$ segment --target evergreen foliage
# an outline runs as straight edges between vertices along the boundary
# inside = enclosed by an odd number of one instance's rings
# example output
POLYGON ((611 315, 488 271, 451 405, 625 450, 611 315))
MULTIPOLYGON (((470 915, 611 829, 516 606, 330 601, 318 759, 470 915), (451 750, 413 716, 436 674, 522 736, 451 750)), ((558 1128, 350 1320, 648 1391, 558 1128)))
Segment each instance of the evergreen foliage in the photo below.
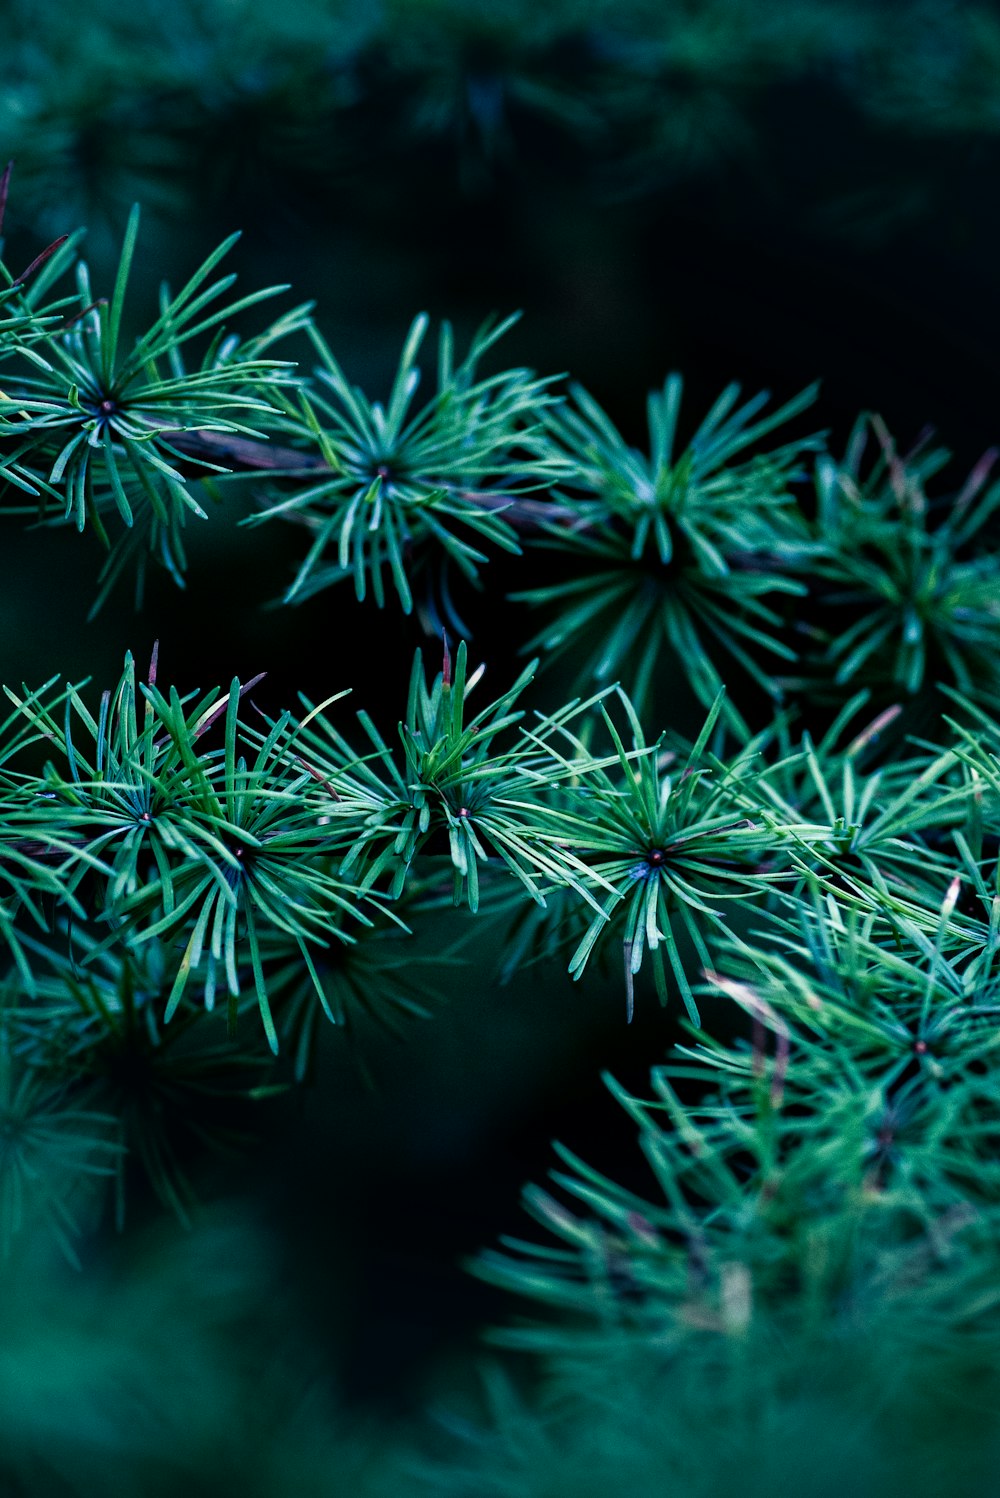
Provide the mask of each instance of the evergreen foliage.
MULTIPOLYGON (((576 153, 604 190, 649 194, 663 182, 752 159, 762 133, 758 104, 771 92, 805 83, 840 95, 875 129, 904 141, 995 136, 999 117, 996 66, 1000 27, 992 7, 905 0, 874 10, 850 0, 807 0, 794 6, 726 0, 666 7, 638 0, 555 0, 541 11, 522 0, 395 0, 378 7, 352 0, 310 0, 288 15, 258 0, 183 0, 168 13, 144 1, 125 12, 103 0, 93 6, 85 36, 56 0, 13 1, 6 16, 0 135, 26 169, 23 211, 43 236, 80 221, 108 237, 138 196, 165 218, 178 217, 233 179, 250 195, 261 176, 281 172, 301 195, 322 191, 384 159, 400 138, 446 144, 458 183, 472 196, 519 156, 526 127, 538 124, 576 153)), ((872 205, 869 215, 907 213, 905 178, 894 204, 872 205)))
POLYGON ((509 370, 477 380, 479 362, 513 321, 479 331, 467 356, 455 367, 452 330, 444 324, 439 340, 436 394, 413 415, 410 407, 421 377, 415 361, 429 324, 423 315, 412 325, 385 408, 350 386, 325 341, 312 332, 322 362, 317 372, 318 390, 299 392, 303 418, 291 430, 316 448, 317 467, 333 475, 318 474, 312 484, 266 511, 298 520, 312 533, 311 546, 285 601, 304 598, 346 577, 353 577, 356 597, 364 602, 369 586, 379 607, 385 602, 384 570, 388 568, 399 603, 408 614, 414 606, 408 571, 428 543, 474 581, 480 564, 488 560, 479 546, 488 544, 517 552, 516 534, 504 518, 503 508, 525 483, 538 488, 545 480, 545 457, 534 440, 546 386, 523 370, 509 370), (543 465, 536 473, 535 452, 543 465))
MULTIPOLYGON (((94 577, 95 615, 128 576, 141 605, 152 565, 184 587, 188 530, 210 518, 234 555, 241 534, 305 533, 288 577, 275 559, 260 604, 323 606, 350 582, 359 639, 373 607, 422 628, 405 697, 386 721, 367 702, 377 679, 354 641, 335 651, 336 690, 276 711, 261 674, 202 689, 127 656, 118 681, 7 684, 0 734, 0 1242, 4 1271, 0 1476, 17 1492, 86 1491, 98 1471, 96 1428, 116 1452, 115 1490, 167 1494, 185 1479, 170 1428, 150 1391, 134 1283, 117 1304, 90 1259, 108 1226, 126 1256, 151 1198, 192 1230, 183 1254, 157 1251, 158 1215, 138 1259, 151 1311, 185 1326, 175 1415, 195 1434, 194 1460, 243 1491, 550 1498, 559 1493, 992 1492, 1000 1465, 996 1419, 1000 1261, 1000 593, 993 449, 958 487, 941 480, 950 455, 925 436, 903 455, 879 415, 861 414, 842 454, 813 423, 818 386, 778 400, 733 385, 689 422, 676 372, 648 397, 643 447, 577 382, 502 360, 516 317, 485 322, 461 355, 448 322, 438 332, 433 391, 420 392, 428 315, 414 319, 385 393, 352 383, 307 302, 261 322, 261 307, 288 287, 235 293, 231 235, 141 321, 134 305, 140 213, 133 208, 112 270, 99 242, 93 281, 75 232, 48 242, 52 201, 120 221, 125 187, 175 206, 206 121, 219 137, 271 112, 273 130, 241 132, 241 160, 289 154, 312 182, 337 172, 337 138, 388 90, 413 131, 453 135, 469 192, 516 150, 519 117, 539 115, 641 190, 664 156, 677 166, 750 128, 749 97, 768 81, 824 77, 893 129, 907 125, 918 79, 935 101, 920 129, 994 129, 996 24, 984 10, 957 13, 946 58, 933 14, 904 2, 905 40, 884 68, 889 23, 845 4, 743 6, 552 5, 389 4, 383 13, 315 0, 299 14, 243 0, 239 47, 227 52, 211 1, 183 6, 196 71, 158 9, 101 13, 102 33, 143 64, 130 74, 45 5, 49 55, 77 58, 65 100, 35 51, 31 8, 13 5, 0 132, 24 143, 27 214, 42 246, 19 274, 0 261, 0 522, 80 531, 106 550, 94 577), (324 1074, 324 1035, 431 1017, 446 967, 489 982, 502 977, 608 975, 624 1023, 668 1005, 683 1035, 642 1091, 605 1077, 637 1140, 636 1160, 601 1169, 561 1142, 551 1185, 524 1190, 536 1237, 484 1246, 467 1267, 518 1306, 491 1339, 531 1360, 487 1364, 479 1401, 379 1453, 328 1391, 288 1412, 281 1391, 309 1380, 253 1225, 199 1204, 204 1159, 266 1135, 280 1098, 306 1099, 324 1074), (470 666, 470 603, 510 582, 512 648, 543 656, 497 682, 470 666), (21 1322, 17 1286, 52 1303, 71 1351, 95 1371, 52 1420, 50 1367, 21 1322), (112 84, 124 123, 151 111, 159 133, 95 132, 96 98, 112 84), (131 1443, 115 1395, 134 1379, 150 1426, 131 1443), (274 1401, 275 1443, 257 1427, 230 1441, 264 1402, 274 1401), (243 1322, 256 1325, 249 1373, 234 1348, 243 1322), (315 56, 317 15, 337 41, 315 56), (197 118, 176 108, 183 75, 197 118)), ((18 177, 0 177, 0 225, 18 177)))
MULTIPOLYGON (((761 441, 812 403, 817 392, 812 388, 771 415, 760 417, 766 393, 739 405, 739 386, 729 386, 699 425, 684 451, 676 451, 682 380, 675 373, 648 399, 649 455, 632 449, 596 403, 579 386, 548 421, 553 445, 565 460, 568 492, 548 545, 573 555, 584 575, 521 595, 529 604, 555 606, 557 619, 531 642, 554 654, 579 648, 593 629, 599 641, 583 672, 602 682, 623 677, 638 708, 646 704, 659 655, 670 649, 689 664, 693 688, 704 706, 710 707, 723 685, 703 636, 736 658, 766 691, 774 691, 769 675, 757 663, 757 651, 788 659, 792 653, 773 634, 781 620, 763 600, 770 594, 803 595, 806 587, 788 574, 804 538, 789 484, 802 476, 801 459, 818 445, 817 439, 799 440, 747 457, 761 441)), ((743 724, 730 703, 726 715, 743 724)))

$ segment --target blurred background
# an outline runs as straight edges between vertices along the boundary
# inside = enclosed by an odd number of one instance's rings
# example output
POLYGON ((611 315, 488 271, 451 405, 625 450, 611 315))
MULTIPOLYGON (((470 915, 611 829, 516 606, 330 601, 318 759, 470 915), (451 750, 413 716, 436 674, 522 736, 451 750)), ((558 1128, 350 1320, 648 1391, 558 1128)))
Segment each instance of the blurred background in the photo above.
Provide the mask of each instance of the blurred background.
MULTIPOLYGON (((4 258, 19 267, 53 237, 84 225, 94 287, 108 290, 130 204, 144 209, 130 311, 138 326, 154 312, 160 280, 175 286, 235 227, 245 232, 233 259, 244 290, 282 281, 317 304, 317 320, 349 377, 375 396, 386 392, 410 318, 423 308, 468 336, 488 313, 524 310, 505 357, 583 381, 635 441, 643 441, 645 391, 672 369, 683 371, 692 423, 731 378, 786 399, 820 376, 819 422, 841 443, 859 410, 880 411, 904 447, 929 423, 967 468, 1000 436, 995 268, 1000 215, 1000 16, 988 5, 857 0, 382 0, 174 0, 169 6, 92 0, 84 15, 53 0, 5 0, 0 77, 0 160, 15 159, 4 258)), ((504 1232, 520 1233, 519 1187, 548 1170, 553 1136, 627 1179, 631 1130, 600 1085, 602 1067, 638 1088, 676 1034, 675 1015, 644 993, 629 1029, 617 976, 573 986, 556 968, 497 983, 495 932, 448 922, 467 964, 433 986, 431 1019, 391 1036, 327 1034, 312 1083, 240 1120, 249 1142, 227 1157, 195 1151, 191 1162, 206 1206, 186 1231, 138 1194, 122 1233, 95 1223, 81 1279, 36 1257, 11 1267, 0 1381, 9 1401, 11 1491, 42 1492, 42 1473, 85 1491, 113 1452, 123 1492, 168 1491, 181 1472, 263 1493, 279 1491, 293 1448, 322 1491, 362 1491, 372 1452, 471 1381, 483 1326, 511 1314, 500 1296, 467 1276, 460 1261, 504 1232), (252 1400, 262 1422, 249 1445, 232 1436, 252 1400)), ((138 615, 126 587, 87 625, 100 555, 92 539, 2 524, 0 681, 37 683, 56 673, 110 685, 129 647, 141 662, 160 639, 161 674, 187 690, 269 672, 257 700, 271 709, 346 687, 390 731, 400 711, 418 626, 328 592, 297 608, 268 608, 290 580, 299 540, 279 527, 237 529, 252 504, 232 492, 223 511, 193 530, 187 592, 156 576, 138 615)), ((531 626, 503 601, 539 564, 491 563, 486 591, 462 602, 494 693, 508 685, 531 626)), ((538 685, 537 706, 553 706, 562 691, 557 672, 538 685)), ((432 956, 445 934, 432 929, 421 939, 432 956)))

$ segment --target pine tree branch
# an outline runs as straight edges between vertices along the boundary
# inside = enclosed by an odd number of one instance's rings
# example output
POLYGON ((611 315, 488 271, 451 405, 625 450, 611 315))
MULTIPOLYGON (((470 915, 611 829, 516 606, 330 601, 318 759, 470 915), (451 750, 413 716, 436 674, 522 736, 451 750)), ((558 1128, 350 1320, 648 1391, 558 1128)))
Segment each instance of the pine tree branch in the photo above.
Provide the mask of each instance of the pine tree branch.
POLYGON ((174 448, 197 460, 228 465, 234 472, 270 474, 281 473, 291 476, 329 471, 328 466, 319 456, 296 449, 223 432, 199 430, 166 430, 162 435, 174 448))
MULTIPOLYGON (((290 478, 306 475, 311 483, 317 474, 332 471, 320 457, 300 450, 228 433, 203 430, 164 431, 163 435, 172 447, 196 460, 225 465, 237 473, 290 478)), ((462 492, 462 498, 490 511, 503 511, 504 518, 517 529, 532 530, 554 520, 580 520, 569 508, 549 499, 531 499, 501 491, 468 490, 462 492)))

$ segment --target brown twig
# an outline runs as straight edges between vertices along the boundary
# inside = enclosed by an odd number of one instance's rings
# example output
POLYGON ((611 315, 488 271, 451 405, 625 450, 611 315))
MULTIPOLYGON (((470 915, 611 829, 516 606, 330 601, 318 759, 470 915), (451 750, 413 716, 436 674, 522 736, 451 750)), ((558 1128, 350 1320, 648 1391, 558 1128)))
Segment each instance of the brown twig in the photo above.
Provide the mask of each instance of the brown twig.
POLYGON ((225 432, 185 430, 165 430, 160 435, 174 448, 197 460, 223 464, 236 472, 269 474, 282 473, 293 475, 329 470, 323 459, 314 454, 225 432))
POLYGON ((0 234, 2 232, 9 191, 10 180, 13 169, 13 161, 9 161, 0 177, 0 234))
MULTIPOLYGON (((161 435, 172 448, 195 461, 224 465, 234 472, 250 475, 295 477, 320 475, 332 471, 318 455, 268 442, 222 432, 187 430, 165 430, 161 435)), ((513 496, 502 491, 464 491, 460 497, 485 509, 504 512, 504 518, 517 529, 534 529, 554 520, 580 519, 556 501, 513 496)))

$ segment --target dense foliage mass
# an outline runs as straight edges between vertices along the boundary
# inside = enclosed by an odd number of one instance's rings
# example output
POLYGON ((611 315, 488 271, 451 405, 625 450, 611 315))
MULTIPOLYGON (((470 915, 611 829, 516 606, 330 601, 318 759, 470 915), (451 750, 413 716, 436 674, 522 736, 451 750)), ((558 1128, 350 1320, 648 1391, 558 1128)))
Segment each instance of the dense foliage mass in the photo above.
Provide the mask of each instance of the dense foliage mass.
MULTIPOLYGON (((308 0, 287 11, 256 0, 179 0, 169 9, 141 0, 127 9, 97 0, 83 29, 57 0, 11 0, 5 20, 0 135, 26 168, 25 208, 40 231, 69 212, 107 235, 142 185, 153 209, 169 219, 233 178, 249 198, 261 174, 277 168, 300 195, 321 192, 406 143, 446 142, 463 186, 475 193, 515 158, 536 123, 577 152, 596 181, 618 193, 647 193, 668 178, 691 178, 724 161, 751 161, 761 141, 760 100, 803 85, 841 96, 880 132, 924 141, 996 135, 1000 113, 1000 21, 990 5, 896 0, 876 8, 853 1, 714 0, 665 6, 645 0, 552 0, 543 8, 518 0, 384 0, 308 0)), ((910 173, 884 189, 875 216, 907 216, 924 185, 910 173)), ((840 220, 856 219, 860 205, 840 187, 840 220)))
MULTIPOLYGON (((114 1491, 159 1494, 198 1474, 207 1491, 501 1495, 992 1492, 1000 1465, 998 1438, 1000 883, 1000 490, 992 450, 959 482, 929 437, 902 449, 877 414, 861 414, 842 449, 826 435, 817 386, 772 400, 731 385, 699 412, 673 372, 649 395, 642 446, 574 380, 503 361, 514 318, 487 323, 467 342, 417 316, 383 398, 365 393, 308 304, 284 305, 285 286, 237 292, 227 239, 141 319, 133 298, 141 235, 134 209, 106 286, 86 265, 78 233, 41 246, 22 271, 0 262, 0 521, 80 532, 97 614, 160 573, 184 588, 190 539, 207 520, 296 537, 296 559, 258 601, 278 610, 341 594, 422 629, 406 694, 387 718, 365 701, 375 675, 357 642, 334 641, 339 687, 316 702, 304 660, 297 704, 275 710, 257 677, 197 687, 164 656, 126 657, 118 680, 8 682, 0 731, 0 1247, 12 1294, 4 1296, 0 1472, 15 1492, 92 1491, 113 1451, 114 1491), (429 1014, 445 967, 517 985, 530 972, 611 973, 622 1025, 657 1002, 677 1011, 683 1037, 640 1092, 608 1076, 642 1159, 600 1170, 563 1144, 551 1186, 524 1192, 537 1233, 484 1248, 468 1267, 519 1305, 493 1339, 531 1359, 488 1364, 476 1408, 393 1441, 305 1400, 307 1358, 259 1229, 199 1203, 195 1185, 205 1150, 266 1132, 276 1102, 318 1083, 324 1026, 395 1025, 429 1014), (466 615, 496 575, 515 579, 502 626, 534 660, 511 681, 485 682, 466 615), (194 1230, 186 1248, 168 1254, 148 1236, 112 1290, 91 1261, 106 1222, 128 1237, 150 1194, 194 1230), (24 1305, 40 1300, 61 1345, 42 1342, 24 1305), (475 945, 480 930, 498 938, 489 972, 475 945), (259 1318, 251 1361, 241 1329, 259 1318)), ((386 70, 414 127, 456 130, 472 175, 513 145, 511 118, 536 109, 586 140, 624 142, 632 185, 701 126, 723 71, 739 84, 717 107, 780 77, 815 68, 855 88, 886 50, 885 20, 830 4, 786 12, 725 2, 665 20, 657 8, 574 3, 534 15, 438 5, 417 26, 410 6, 337 11, 337 46, 314 58, 315 20, 245 5, 245 52, 219 51, 212 6, 190 6, 189 30, 204 40, 196 121, 173 114, 177 47, 152 11, 117 18, 148 63, 116 92, 123 121, 154 111, 158 161, 130 162, 130 129, 114 131, 109 213, 133 174, 176 192, 205 121, 236 119, 242 89, 279 100, 273 153, 298 131, 314 173, 333 169, 314 140, 357 113, 386 70), (691 105, 644 128, 665 73, 691 105)), ((968 88, 998 44, 991 15, 957 13, 946 67, 932 13, 900 6, 914 24, 864 105, 898 126, 910 117, 917 70, 938 89, 921 127, 961 130, 993 109, 990 81, 968 88)), ((71 155, 69 108, 26 72, 3 105, 23 133, 28 208, 71 155)), ((93 56, 53 9, 51 48, 81 46, 76 89, 105 88, 115 52, 93 56)), ((28 10, 12 9, 13 55, 30 58, 28 10)), ((63 209, 88 183, 75 168, 56 184, 63 209)), ((0 178, 0 229, 18 177, 0 178)))

